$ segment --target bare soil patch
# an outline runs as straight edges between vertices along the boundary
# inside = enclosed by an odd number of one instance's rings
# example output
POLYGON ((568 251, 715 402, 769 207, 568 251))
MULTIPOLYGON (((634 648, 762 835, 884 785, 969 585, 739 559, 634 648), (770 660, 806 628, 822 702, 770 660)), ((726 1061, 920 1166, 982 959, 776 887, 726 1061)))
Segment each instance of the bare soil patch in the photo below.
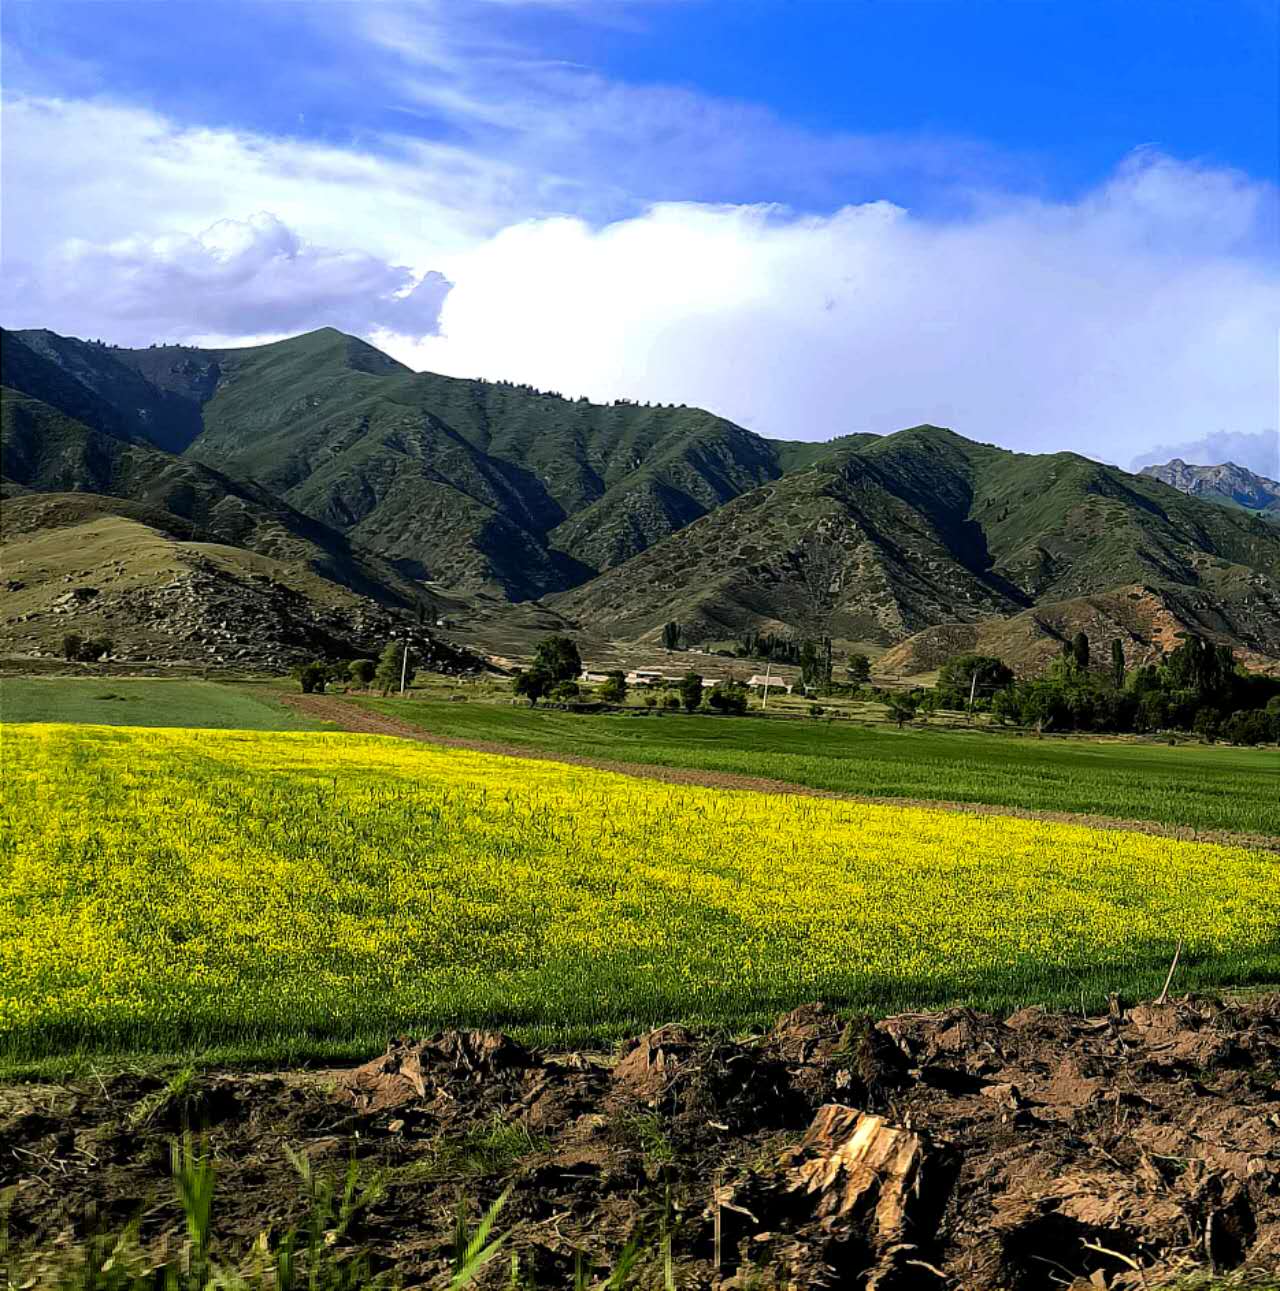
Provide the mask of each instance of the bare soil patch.
MULTIPOLYGON (((665 1233, 678 1286, 690 1288, 964 1288, 968 1291, 1157 1287, 1193 1272, 1270 1275, 1280 1266, 1280 995, 1238 1004, 1196 997, 1088 1018, 1030 1008, 1004 1019, 965 1010, 848 1021, 815 1004, 790 1012, 765 1033, 733 1038, 668 1026, 630 1041, 618 1054, 530 1051, 499 1033, 467 1032, 392 1042, 386 1053, 353 1070, 199 1074, 175 1092, 152 1075, 122 1074, 65 1085, 0 1086, 0 1192, 9 1192, 9 1240, 26 1250, 66 1249, 97 1227, 140 1220, 142 1241, 181 1243, 181 1222, 168 1177, 169 1145, 185 1127, 199 1132, 220 1173, 214 1225, 221 1247, 243 1251, 265 1230, 277 1232, 300 1220, 296 1170, 285 1148, 339 1177, 353 1158, 383 1191, 336 1240, 417 1287, 445 1285, 460 1193, 475 1214, 509 1187, 499 1226, 536 1286, 572 1286, 575 1265, 602 1277, 632 1236, 651 1254, 636 1285, 653 1285, 665 1233)), ((483 1275, 480 1286, 508 1286, 508 1254, 483 1275)))
POLYGON ((293 694, 281 697, 284 705, 353 733, 378 734, 503 756, 588 767, 667 783, 858 802, 877 805, 918 807, 983 815, 998 815, 1144 833, 1188 841, 1211 842, 1280 852, 1280 838, 1269 835, 1198 829, 1152 821, 1122 819, 1092 814, 1018 808, 1008 806, 903 797, 878 797, 810 787, 792 782, 734 773, 670 767, 533 749, 519 746, 439 735, 396 717, 371 711, 333 696, 293 694))

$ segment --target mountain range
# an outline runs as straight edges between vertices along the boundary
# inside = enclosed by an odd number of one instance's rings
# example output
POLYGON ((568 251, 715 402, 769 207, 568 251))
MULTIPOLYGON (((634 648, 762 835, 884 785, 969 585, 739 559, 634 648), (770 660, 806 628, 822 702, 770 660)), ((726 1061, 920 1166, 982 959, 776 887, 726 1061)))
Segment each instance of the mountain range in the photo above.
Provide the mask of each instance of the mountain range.
MULTIPOLYGON (((160 346, 132 351, 35 330, 1 334, 6 544, 17 513, 27 542, 40 510, 28 495, 93 495, 93 523, 143 524, 168 542, 243 552, 274 563, 271 578, 306 598, 323 584, 333 612, 346 597, 415 622, 466 616, 470 608, 539 600, 547 615, 600 640, 651 640, 674 618, 690 641, 725 639, 749 629, 822 635, 890 650, 884 659, 903 672, 920 671, 946 640, 1001 630, 1014 660, 1033 667, 1083 618, 1121 636, 1135 660, 1152 653, 1171 632, 1204 631, 1261 660, 1280 659, 1280 530, 1267 506, 1222 505, 1152 469, 1138 477, 1070 453, 1020 455, 927 425, 884 436, 855 433, 810 443, 770 440, 696 407, 577 401, 524 386, 414 372, 358 339, 326 329, 272 344, 231 350, 160 346)), ((5 618, 0 633, 20 645, 25 634, 5 618)), ((83 498, 59 519, 86 515, 83 498)), ((28 608, 27 628, 47 612, 28 608)))
POLYGON ((1231 462, 1209 466, 1190 465, 1177 457, 1166 464, 1145 466, 1140 473, 1162 481, 1189 495, 1268 514, 1280 519, 1280 483, 1231 462))

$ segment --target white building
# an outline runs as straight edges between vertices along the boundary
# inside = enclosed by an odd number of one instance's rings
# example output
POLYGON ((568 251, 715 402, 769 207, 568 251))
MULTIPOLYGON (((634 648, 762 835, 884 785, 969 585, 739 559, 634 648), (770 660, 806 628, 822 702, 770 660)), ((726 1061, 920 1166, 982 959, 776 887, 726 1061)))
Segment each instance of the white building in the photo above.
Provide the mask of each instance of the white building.
POLYGON ((757 674, 752 676, 746 684, 749 688, 763 690, 767 685, 770 690, 781 690, 788 694, 792 693, 793 687, 782 678, 778 676, 769 676, 757 674))
POLYGON ((629 685, 646 686, 655 686, 664 684, 669 680, 660 669, 634 669, 626 675, 626 681, 629 685))

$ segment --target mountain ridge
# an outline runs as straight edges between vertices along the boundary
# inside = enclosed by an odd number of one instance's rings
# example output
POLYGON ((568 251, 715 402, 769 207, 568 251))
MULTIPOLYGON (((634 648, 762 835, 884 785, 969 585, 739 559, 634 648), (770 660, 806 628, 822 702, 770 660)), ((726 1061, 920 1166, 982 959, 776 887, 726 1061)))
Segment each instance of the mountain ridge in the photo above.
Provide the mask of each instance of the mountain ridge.
POLYGON ((1274 514, 1280 520, 1280 483, 1231 462, 1214 465, 1193 465, 1175 457, 1167 463, 1143 467, 1139 473, 1160 480, 1189 495, 1236 505, 1245 509, 1274 514))
POLYGON ((136 398, 147 414, 128 421, 129 438, 148 438, 148 428, 163 425, 164 445, 233 476, 254 479, 293 507, 398 561, 411 576, 467 590, 493 590, 517 600, 574 585, 619 562, 812 453, 811 446, 770 441, 701 409, 589 403, 506 383, 477 381, 413 372, 355 338, 324 328, 283 342, 232 350, 163 347, 123 351, 41 333, 8 333, 21 345, 33 344, 98 395, 128 388, 121 371, 148 381, 160 392, 151 402, 168 410, 167 421, 136 398), (198 407, 201 428, 193 435, 188 421, 198 407))
POLYGON ((1191 632, 1200 626, 1251 651, 1280 658, 1280 529, 1257 514, 1071 453, 1019 454, 927 424, 886 435, 845 434, 823 442, 772 441, 700 408, 577 401, 521 385, 415 373, 357 338, 322 329, 268 345, 219 350, 169 346, 126 351, 40 331, 2 333, 5 394, 6 488, 112 493, 219 526, 216 536, 270 553, 286 536, 300 558, 341 584, 363 571, 401 603, 538 601, 597 635, 646 641, 674 618, 692 642, 764 629, 893 646, 931 628, 1015 619, 1050 604, 1097 616, 1084 602, 1126 587, 1144 588, 1191 632))

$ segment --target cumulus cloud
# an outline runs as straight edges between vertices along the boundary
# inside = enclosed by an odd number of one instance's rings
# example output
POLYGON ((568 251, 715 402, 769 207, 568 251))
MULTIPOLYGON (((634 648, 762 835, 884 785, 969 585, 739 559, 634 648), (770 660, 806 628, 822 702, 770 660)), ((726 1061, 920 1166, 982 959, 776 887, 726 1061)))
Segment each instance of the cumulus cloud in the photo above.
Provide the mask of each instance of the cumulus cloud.
MULTIPOLYGON (((176 124, 152 112, 107 103, 21 98, 5 102, 2 322, 144 344, 154 339, 252 340, 327 324, 368 335, 406 363, 449 373, 521 380, 571 393, 702 405, 769 435, 813 440, 858 429, 888 431, 926 420, 1030 452, 1069 448, 1121 462, 1154 442, 1198 441, 1209 426, 1251 432, 1276 426, 1279 277, 1274 252, 1276 189, 1233 172, 1139 152, 1094 192, 1051 203, 987 188, 964 213, 943 217, 885 201, 860 202, 820 216, 767 204, 626 201, 623 219, 598 213, 614 207, 614 170, 595 184, 461 145, 402 140, 374 152, 176 124)), ((599 138, 614 138, 627 112, 608 110, 599 138)), ((543 108, 535 160, 554 131, 543 108)), ((730 118, 710 115, 712 134, 682 135, 711 141, 730 118)))
POLYGON ((1232 462, 1273 480, 1280 480, 1280 432, 1269 430, 1254 432, 1214 432, 1196 440, 1169 444, 1159 444, 1138 455, 1130 465, 1135 472, 1148 465, 1161 464, 1178 457, 1191 465, 1217 465, 1232 462))
POLYGON ((1276 199, 1272 188, 1238 176, 1143 153, 1103 187, 1072 204, 992 198, 975 217, 929 221, 890 203, 870 202, 817 218, 769 206, 659 204, 640 216, 598 227, 570 217, 522 222, 439 265, 456 286, 443 305, 439 335, 425 340, 381 334, 381 341, 404 362, 456 374, 504 377, 598 398, 619 396, 702 405, 769 435, 815 439, 855 430, 887 431, 924 421, 946 424, 969 436, 1030 450, 1070 447, 1115 462, 1160 435, 1192 438, 1207 424, 1254 427, 1274 420, 1277 400, 1275 357, 1280 279, 1264 233, 1276 199))
POLYGON ((55 330, 80 331, 86 300, 92 300, 98 329, 122 344, 144 344, 157 337, 184 339, 203 335, 236 336, 282 335, 327 325, 363 333, 384 327, 414 335, 434 333, 449 284, 439 273, 429 272, 418 279, 413 271, 359 251, 338 251, 309 244, 274 215, 261 212, 244 221, 220 220, 194 236, 180 234, 129 238, 101 245, 75 239, 60 247, 43 278, 16 276, 9 280, 4 295, 55 330))
POLYGON ((352 246, 393 263, 412 264, 468 245, 539 208, 507 166, 443 145, 408 142, 388 150, 346 148, 243 131, 181 125, 157 113, 117 103, 19 96, 4 98, 3 184, 0 189, 5 262, 39 266, 73 239, 105 244, 133 237, 159 237, 178 232, 194 236, 220 219, 244 220, 257 211, 268 211, 310 243, 330 247, 352 246))

